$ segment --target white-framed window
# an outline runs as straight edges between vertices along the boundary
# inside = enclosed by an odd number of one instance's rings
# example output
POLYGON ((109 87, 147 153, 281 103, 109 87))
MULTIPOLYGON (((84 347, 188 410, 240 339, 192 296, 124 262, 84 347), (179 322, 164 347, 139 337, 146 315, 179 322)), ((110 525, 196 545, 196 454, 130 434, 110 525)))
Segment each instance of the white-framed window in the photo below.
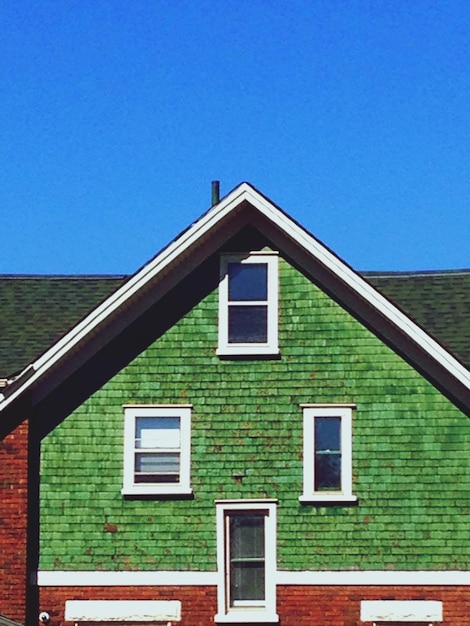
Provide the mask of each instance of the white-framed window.
POLYGON ((191 494, 190 477, 191 413, 191 405, 125 405, 124 410, 124 477, 122 493, 126 495, 165 494, 191 494))
POLYGON ((279 620, 276 610, 276 524, 277 500, 241 500, 233 501, 216 501, 217 533, 218 591, 218 612, 214 620, 219 623, 275 623, 279 620))
POLYGON ((342 404, 334 405, 305 404, 300 406, 303 410, 303 493, 299 498, 300 502, 333 501, 345 501, 353 502, 357 499, 352 492, 352 413, 355 406, 342 404))
POLYGON ((261 251, 242 254, 228 254, 221 257, 219 293, 219 337, 217 355, 275 355, 279 354, 278 339, 278 253, 261 251))

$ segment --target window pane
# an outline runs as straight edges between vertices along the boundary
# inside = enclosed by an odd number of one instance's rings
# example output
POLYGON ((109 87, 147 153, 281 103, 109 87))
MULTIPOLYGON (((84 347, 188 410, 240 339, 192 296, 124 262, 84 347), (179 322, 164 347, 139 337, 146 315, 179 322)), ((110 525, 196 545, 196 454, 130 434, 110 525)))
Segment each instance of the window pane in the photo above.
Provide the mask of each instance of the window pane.
POLYGON ((341 417, 315 417, 315 448, 314 471, 315 482, 314 487, 315 491, 328 490, 341 490, 341 417))
POLYGON ((179 453, 137 453, 135 456, 135 482, 179 482, 180 458, 179 453))
POLYGON ((341 417, 315 417, 315 447, 317 451, 324 451, 328 450, 333 451, 340 451, 341 417))
POLYGON ((335 453, 317 453, 315 456, 315 463, 314 472, 315 482, 314 487, 315 491, 328 490, 341 490, 341 458, 339 454, 335 453))
POLYGON ((228 315, 228 327, 229 343, 267 343, 267 306, 234 306, 229 306, 228 315))
POLYGON ((228 263, 229 294, 229 301, 248 301, 252 300, 263 301, 267 300, 267 263, 228 263))
POLYGON ((264 531, 265 520, 263 515, 230 515, 229 531, 230 535, 230 603, 232 607, 236 601, 251 600, 256 601, 265 600, 265 561, 264 552, 265 548, 264 531))
POLYGON ((169 448, 179 449, 180 445, 180 417, 136 417, 136 435, 135 447, 151 449, 162 448, 168 449, 169 448))
POLYGON ((255 563, 245 562, 243 563, 238 562, 232 563, 231 580, 231 607, 238 601, 245 601, 249 600, 256 601, 261 601, 265 599, 265 595, 264 591, 265 585, 265 571, 264 562, 255 563))

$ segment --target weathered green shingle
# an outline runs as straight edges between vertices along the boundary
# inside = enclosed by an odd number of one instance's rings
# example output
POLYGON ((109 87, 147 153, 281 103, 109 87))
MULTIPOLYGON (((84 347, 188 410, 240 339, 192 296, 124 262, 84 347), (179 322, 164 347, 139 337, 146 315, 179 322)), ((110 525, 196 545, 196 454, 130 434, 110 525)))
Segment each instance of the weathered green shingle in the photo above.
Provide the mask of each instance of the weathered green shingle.
POLYGON ((278 568, 293 570, 396 569, 401 570, 468 569, 470 562, 467 498, 470 487, 470 421, 412 367, 287 262, 280 259, 280 360, 220 360, 214 352, 217 345, 217 291, 211 292, 158 339, 154 341, 43 440, 41 482, 41 569, 78 570, 216 570, 215 499, 278 498, 278 568), (123 498, 121 494, 123 453, 123 405, 132 403, 190 403, 194 406, 192 418, 192 474, 193 500, 123 498), (353 421, 353 489, 359 504, 351 506, 312 506, 299 503, 302 488, 302 403, 357 403, 353 421), (233 476, 241 471, 246 475, 241 482, 233 476), (107 532, 107 524, 117 531, 107 532))

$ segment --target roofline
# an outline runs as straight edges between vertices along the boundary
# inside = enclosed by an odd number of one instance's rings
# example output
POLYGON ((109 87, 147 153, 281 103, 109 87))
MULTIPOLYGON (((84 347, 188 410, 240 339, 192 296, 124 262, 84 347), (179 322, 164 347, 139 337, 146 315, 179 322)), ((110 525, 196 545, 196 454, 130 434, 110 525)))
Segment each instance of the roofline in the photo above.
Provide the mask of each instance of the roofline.
POLYGON ((119 288, 37 359, 20 373, 10 393, 0 395, 0 413, 39 380, 54 366, 92 332, 103 323, 134 295, 214 227, 246 201, 258 210, 266 219, 283 232, 351 289, 381 315, 416 344, 470 392, 470 371, 434 339, 327 247, 249 184, 245 182, 239 185, 195 222, 131 277, 119 288))

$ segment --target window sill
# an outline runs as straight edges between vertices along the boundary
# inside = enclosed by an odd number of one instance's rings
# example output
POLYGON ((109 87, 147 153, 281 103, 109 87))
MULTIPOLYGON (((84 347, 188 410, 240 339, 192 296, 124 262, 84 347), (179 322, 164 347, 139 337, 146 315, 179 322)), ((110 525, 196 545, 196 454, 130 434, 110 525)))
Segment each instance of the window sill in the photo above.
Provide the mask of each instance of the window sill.
POLYGON ((303 494, 299 496, 299 502, 306 504, 323 504, 348 503, 356 503, 358 500, 357 496, 352 495, 336 494, 303 494))
POLYGON ((272 358, 280 358, 280 353, 279 348, 268 346, 256 346, 248 344, 249 345, 244 345, 224 346, 217 348, 216 355, 222 357, 249 357, 272 358))
POLYGON ((228 624, 251 624, 255 623, 274 624, 279 623, 279 616, 275 613, 263 610, 234 610, 224 614, 217 614, 214 618, 215 623, 228 624))
POLYGON ((193 491, 191 488, 176 486, 164 486, 146 485, 144 486, 137 486, 125 487, 121 490, 121 494, 125 496, 176 496, 187 497, 193 495, 193 491))

